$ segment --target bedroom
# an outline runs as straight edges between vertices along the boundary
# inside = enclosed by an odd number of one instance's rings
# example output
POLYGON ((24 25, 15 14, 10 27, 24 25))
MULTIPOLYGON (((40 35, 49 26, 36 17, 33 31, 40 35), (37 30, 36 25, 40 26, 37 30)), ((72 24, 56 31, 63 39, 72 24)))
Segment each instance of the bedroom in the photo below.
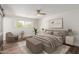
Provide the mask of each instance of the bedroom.
MULTIPOLYGON (((72 31, 74 34, 73 35, 76 38, 74 39, 74 43, 72 44, 71 45, 76 47, 77 46, 77 48, 75 48, 76 50, 78 50, 78 46, 79 46, 79 29, 78 26, 79 26, 79 23, 78 22, 79 22, 78 18, 79 19, 79 16, 78 15, 79 15, 79 5, 76 5, 75 4, 73 5, 73 4, 68 5, 68 4, 66 5, 66 4, 60 4, 59 6, 58 4, 12 4, 10 5, 10 4, 2 4, 1 6, 2 6, 5 15, 3 18, 3 42, 4 44, 3 45, 4 47, 3 47, 4 49, 8 47, 5 47, 6 43, 5 43, 5 40, 6 40, 6 33, 10 32, 16 36, 19 36, 20 38, 19 40, 23 38, 21 38, 21 33, 23 35, 25 34, 25 37, 27 38, 32 36, 35 35, 34 28, 36 29, 38 35, 39 33, 43 33, 44 34, 43 32, 45 32, 46 31, 47 32, 47 31, 63 31, 63 30, 66 30, 67 31, 68 29, 70 29, 70 31, 72 31), (52 29, 49 23, 51 22, 49 20, 53 20, 56 21, 56 24, 52 25, 53 28, 52 29), (17 27, 17 22, 21 23, 22 26, 20 26, 20 28, 17 27), (58 22, 58 20, 61 20, 58 22), (28 25, 30 23, 30 26, 28 25), (58 24, 58 23, 60 23, 58 24), (53 29, 53 28, 55 28, 53 29), (29 26, 29 27, 28 26, 29 26), (54 26, 54 27, 53 26, 54 26)), ((15 52, 15 53, 21 53, 21 52, 17 52, 19 50, 18 48, 12 48, 15 49, 13 53, 15 52), (16 52, 15 51, 16 50, 16 52)), ((25 40, 20 41, 21 43, 18 43, 20 45, 23 44, 23 42, 25 42, 25 40), (22 41, 24 41, 22 42, 22 41)), ((23 51, 22 53, 26 53, 26 51, 23 51)), ((2 51, 2 53, 4 52, 5 54, 6 52, 5 52, 6 50, 5 51, 2 51)), ((60 53, 62 53, 63 54, 62 50, 60 53)), ((18 42, 14 42, 14 44, 18 42)), ((27 45, 24 43, 24 45, 27 45)), ((74 48, 73 48, 73 51, 74 51, 74 48)), ((21 47, 22 50, 23 48, 21 47)), ((69 45, 68 47, 70 47, 69 45)), ((36 49, 39 50, 39 49, 36 49)), ((10 51, 8 50, 10 52, 11 50, 10 51)), ((46 34, 46 33, 45 33, 46 34)), ((23 36, 22 36, 23 37, 23 36)), ((12 40, 11 41, 12 41, 12 40)), ((71 40, 72 41, 72 40, 71 40)), ((70 43, 70 42, 69 42, 70 43)), ((30 43, 29 43, 30 44, 30 43)), ((9 44, 10 45, 10 44, 9 44)), ((11 45, 12 46, 12 45, 11 45)), ((64 49, 64 48, 63 48, 64 49)), ((68 49, 68 48, 67 48, 68 49)), ((78 52, 79 52, 79 51, 78 52)), ((7 53, 8 53, 8 52, 7 53)))

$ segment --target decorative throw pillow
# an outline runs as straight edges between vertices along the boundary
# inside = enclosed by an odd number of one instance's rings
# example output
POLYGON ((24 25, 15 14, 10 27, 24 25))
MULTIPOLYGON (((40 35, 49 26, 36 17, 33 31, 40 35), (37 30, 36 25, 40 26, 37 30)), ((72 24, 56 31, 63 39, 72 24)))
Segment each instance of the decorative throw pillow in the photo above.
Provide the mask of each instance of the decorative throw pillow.
POLYGON ((64 36, 64 33, 55 31, 54 34, 54 35, 59 36, 64 36))
POLYGON ((59 36, 60 33, 55 31, 54 31, 53 35, 54 33, 54 35, 59 36))
POLYGON ((46 35, 47 34, 53 35, 53 31, 46 31, 46 35))

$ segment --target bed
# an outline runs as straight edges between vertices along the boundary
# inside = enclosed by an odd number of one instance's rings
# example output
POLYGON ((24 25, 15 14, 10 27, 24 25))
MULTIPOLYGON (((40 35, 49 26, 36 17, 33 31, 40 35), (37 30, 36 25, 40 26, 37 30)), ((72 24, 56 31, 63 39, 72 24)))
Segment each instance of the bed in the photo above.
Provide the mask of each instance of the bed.
MULTIPOLYGON (((64 40, 65 34, 65 30, 46 30, 45 33, 43 33, 33 36, 34 37, 30 38, 41 42, 40 45, 41 43, 43 47, 39 49, 46 51, 44 52, 50 53, 54 52, 58 47, 63 45, 65 38, 64 40)), ((31 44, 31 42, 29 42, 27 46, 31 44)), ((32 46, 33 44, 29 47, 34 47, 32 46)), ((27 39, 26 41, 28 42, 27 39)), ((28 38, 28 40, 29 40, 29 39, 28 38)), ((33 40, 31 40, 31 41, 32 41, 33 40)))

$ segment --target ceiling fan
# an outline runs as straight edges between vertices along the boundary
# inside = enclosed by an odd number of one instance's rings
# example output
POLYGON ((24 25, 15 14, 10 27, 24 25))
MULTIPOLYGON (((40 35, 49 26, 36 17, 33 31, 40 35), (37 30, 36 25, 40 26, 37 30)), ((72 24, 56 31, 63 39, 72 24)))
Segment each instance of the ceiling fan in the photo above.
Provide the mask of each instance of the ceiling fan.
POLYGON ((42 10, 37 10, 37 15, 45 15, 47 14, 40 11, 42 10))

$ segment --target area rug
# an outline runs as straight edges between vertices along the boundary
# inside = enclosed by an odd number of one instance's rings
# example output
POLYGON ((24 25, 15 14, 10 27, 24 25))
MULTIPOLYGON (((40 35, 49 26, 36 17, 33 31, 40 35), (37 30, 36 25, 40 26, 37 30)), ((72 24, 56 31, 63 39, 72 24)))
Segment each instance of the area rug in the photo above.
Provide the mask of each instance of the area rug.
POLYGON ((18 47, 14 47, 10 48, 1 52, 4 54, 23 54, 23 51, 18 47))
POLYGON ((26 41, 24 40, 25 41, 21 41, 14 43, 8 43, 7 45, 7 42, 4 46, 3 51, 0 52, 3 54, 27 54, 31 53, 29 49, 28 49, 26 45, 26 41))

